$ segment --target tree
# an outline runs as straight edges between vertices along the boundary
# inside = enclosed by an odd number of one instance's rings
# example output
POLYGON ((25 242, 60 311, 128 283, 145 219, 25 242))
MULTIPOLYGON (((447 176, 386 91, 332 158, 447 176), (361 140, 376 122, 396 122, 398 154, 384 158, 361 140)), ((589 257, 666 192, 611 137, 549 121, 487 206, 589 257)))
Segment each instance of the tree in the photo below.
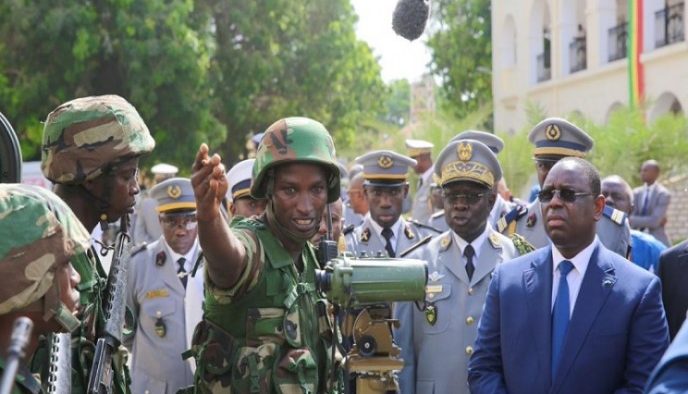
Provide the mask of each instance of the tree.
POLYGON ((388 84, 389 94, 385 104, 384 120, 389 123, 402 127, 408 122, 410 111, 410 85, 407 79, 393 80, 388 84))
POLYGON ((224 138, 225 130, 211 112, 212 93, 208 81, 210 46, 209 31, 202 18, 194 19, 192 0, 88 0, 77 2, 65 0, 9 0, 0 3, 0 34, 3 44, 0 48, 0 69, 6 85, 0 84, 0 102, 20 134, 24 158, 28 160, 38 159, 42 126, 40 122, 57 105, 72 98, 89 95, 118 94, 128 99, 138 109, 157 141, 156 156, 180 164, 186 169, 191 159, 188 147, 196 145, 201 141, 218 142, 224 138))
POLYGON ((491 102, 492 98, 491 66, 492 62, 491 27, 491 0, 438 0, 434 2, 433 21, 434 32, 431 33, 428 43, 432 53, 432 72, 442 78, 442 104, 460 117, 464 116, 491 102))

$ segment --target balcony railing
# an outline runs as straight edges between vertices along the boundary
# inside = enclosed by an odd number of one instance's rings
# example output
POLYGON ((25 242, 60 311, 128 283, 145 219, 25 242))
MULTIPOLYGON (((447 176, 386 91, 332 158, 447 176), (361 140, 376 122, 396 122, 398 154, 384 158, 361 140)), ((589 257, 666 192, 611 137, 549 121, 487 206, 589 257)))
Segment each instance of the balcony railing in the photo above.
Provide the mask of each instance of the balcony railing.
POLYGON ((684 41, 684 2, 680 2, 667 7, 655 13, 655 46, 657 48, 679 42, 684 41))
POLYGON ((546 81, 551 79, 551 78, 550 52, 538 54, 536 58, 537 62, 537 81, 540 82, 546 81))
POLYGON ((626 57, 627 53, 627 41, 628 37, 627 28, 627 21, 608 30, 608 38, 609 54, 608 58, 609 62, 621 59, 626 57))
POLYGON ((572 40, 569 46, 569 50, 570 72, 573 73, 586 69, 586 37, 577 37, 572 40))

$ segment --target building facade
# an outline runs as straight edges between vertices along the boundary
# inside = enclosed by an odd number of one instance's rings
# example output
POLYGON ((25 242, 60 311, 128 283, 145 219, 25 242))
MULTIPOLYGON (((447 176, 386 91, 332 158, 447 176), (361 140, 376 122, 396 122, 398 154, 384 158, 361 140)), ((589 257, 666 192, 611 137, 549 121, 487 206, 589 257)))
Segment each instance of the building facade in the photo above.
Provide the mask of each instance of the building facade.
MULTIPOLYGON (((579 113, 598 123, 604 123, 613 111, 629 102, 629 86, 627 52, 629 34, 639 34, 628 22, 628 0, 522 0, 516 1, 492 0, 493 84, 495 130, 516 132, 526 125, 528 105, 534 105, 543 109, 548 116, 565 116, 572 113, 579 113)), ((644 68, 644 90, 648 107, 646 113, 649 120, 670 112, 683 114, 688 101, 688 48, 684 34, 688 25, 684 0, 637 0, 642 2, 643 33, 641 37, 643 48, 640 61, 644 68)))

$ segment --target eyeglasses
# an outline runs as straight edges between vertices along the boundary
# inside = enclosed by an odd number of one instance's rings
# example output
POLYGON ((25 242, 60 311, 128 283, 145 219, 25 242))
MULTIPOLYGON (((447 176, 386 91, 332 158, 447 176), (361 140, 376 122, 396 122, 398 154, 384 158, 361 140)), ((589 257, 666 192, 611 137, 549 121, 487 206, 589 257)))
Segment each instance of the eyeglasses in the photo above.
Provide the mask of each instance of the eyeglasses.
POLYGON ((197 223, 197 219, 195 215, 182 215, 184 216, 176 215, 166 215, 161 217, 161 221, 163 225, 170 228, 174 228, 178 226, 181 226, 187 230, 191 230, 196 227, 197 223))
POLYGON ((451 204, 455 204, 459 202, 463 202, 468 205, 472 205, 478 203, 483 197, 487 195, 487 193, 470 193, 468 194, 444 194, 443 197, 451 204))
POLYGON ((548 203, 553 199, 555 194, 557 194, 560 200, 564 202, 571 203, 575 202, 579 197, 590 196, 594 194, 587 192, 577 192, 571 189, 542 189, 538 194, 538 200, 543 203, 548 203))

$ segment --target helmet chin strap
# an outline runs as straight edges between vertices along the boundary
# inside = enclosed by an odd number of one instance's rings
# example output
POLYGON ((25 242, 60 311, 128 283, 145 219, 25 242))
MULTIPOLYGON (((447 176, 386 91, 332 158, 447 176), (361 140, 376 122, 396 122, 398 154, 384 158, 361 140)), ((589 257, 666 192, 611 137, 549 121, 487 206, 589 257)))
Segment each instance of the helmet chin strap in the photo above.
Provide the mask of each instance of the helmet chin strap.
POLYGON ((274 207, 274 203, 271 196, 269 195, 265 213, 268 223, 277 230, 277 232, 284 235, 288 238, 295 241, 304 243, 311 239, 317 232, 320 226, 315 226, 309 233, 305 235, 301 233, 295 232, 290 230, 285 226, 283 226, 275 216, 274 207))
MULTIPOLYGON (((83 184, 79 185, 84 192, 91 198, 98 202, 98 208, 99 212, 98 217, 99 223, 102 231, 107 231, 108 227, 108 216, 106 212, 109 207, 111 206, 110 202, 98 196, 93 193, 87 188, 83 184)), ((104 189, 102 195, 107 196, 111 196, 111 191, 112 187, 111 182, 107 181, 108 182, 104 182, 104 189)))

